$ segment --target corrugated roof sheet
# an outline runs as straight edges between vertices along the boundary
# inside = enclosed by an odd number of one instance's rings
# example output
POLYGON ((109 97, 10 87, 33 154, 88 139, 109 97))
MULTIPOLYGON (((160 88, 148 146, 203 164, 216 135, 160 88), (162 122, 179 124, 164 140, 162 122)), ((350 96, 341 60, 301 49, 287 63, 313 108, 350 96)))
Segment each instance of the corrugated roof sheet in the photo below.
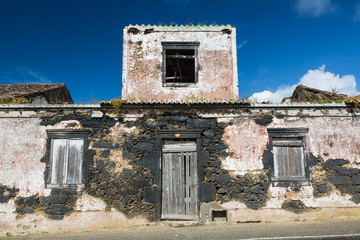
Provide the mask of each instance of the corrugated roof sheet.
POLYGON ((60 84, 0 84, 0 98, 9 98, 27 96, 33 95, 39 93, 46 92, 50 90, 66 87, 66 85, 62 83, 60 84))

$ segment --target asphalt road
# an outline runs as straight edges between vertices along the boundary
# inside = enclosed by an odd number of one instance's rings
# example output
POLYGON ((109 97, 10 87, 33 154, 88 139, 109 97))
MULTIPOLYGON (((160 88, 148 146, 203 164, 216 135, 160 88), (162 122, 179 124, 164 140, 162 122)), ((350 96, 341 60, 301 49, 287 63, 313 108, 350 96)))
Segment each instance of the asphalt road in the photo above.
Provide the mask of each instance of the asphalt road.
POLYGON ((96 232, 67 233, 59 235, 30 235, 26 237, 7 238, 10 239, 37 239, 42 240, 49 239, 88 240, 95 240, 102 239, 107 240, 124 239, 128 240, 143 239, 155 240, 168 239, 174 239, 179 240, 184 239, 207 240, 243 239, 254 240, 292 239, 349 239, 360 239, 360 219, 353 220, 332 220, 312 221, 284 223, 247 223, 231 224, 209 225, 174 227, 166 226, 162 225, 158 226, 151 226, 134 229, 114 230, 105 230, 96 232))

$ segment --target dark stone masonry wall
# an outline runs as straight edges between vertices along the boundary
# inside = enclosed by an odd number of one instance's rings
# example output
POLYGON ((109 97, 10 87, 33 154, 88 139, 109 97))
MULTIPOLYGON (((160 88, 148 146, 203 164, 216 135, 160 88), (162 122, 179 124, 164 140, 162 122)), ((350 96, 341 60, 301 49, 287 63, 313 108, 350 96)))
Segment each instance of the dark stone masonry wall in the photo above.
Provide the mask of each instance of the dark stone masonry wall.
MULTIPOLYGON (((85 186, 84 191, 88 194, 101 199, 107 204, 107 209, 115 208, 131 218, 140 214, 153 221, 160 220, 161 182, 161 169, 157 168, 157 162, 159 151, 156 147, 156 131, 163 130, 174 130, 179 131, 193 129, 200 131, 201 152, 198 166, 199 188, 199 201, 202 202, 239 200, 244 203, 250 208, 256 209, 264 206, 268 198, 267 190, 270 185, 266 171, 261 175, 231 176, 229 172, 221 168, 221 158, 228 156, 227 147, 222 141, 224 130, 230 123, 220 123, 215 119, 204 119, 193 113, 172 114, 174 113, 149 114, 132 122, 124 122, 121 118, 116 120, 105 115, 103 118, 93 118, 85 114, 63 114, 55 113, 50 116, 43 117, 41 125, 50 127, 63 120, 78 120, 84 128, 90 129, 89 138, 89 144, 92 148, 85 151, 85 162, 87 170, 85 174, 85 186), (110 136, 110 128, 114 126, 117 121, 128 127, 136 126, 136 131, 129 134, 125 133, 120 136, 110 136), (122 162, 109 160, 111 159, 121 159, 110 155, 122 152, 122 162)), ((75 211, 74 207, 77 199, 82 193, 71 189, 56 190, 52 189, 50 197, 34 196, 25 198, 21 197, 16 198, 16 212, 20 215, 41 211, 47 214, 50 219, 62 219, 65 215, 75 211)), ((47 146, 48 151, 42 161, 48 163, 50 147, 47 146)), ((49 165, 45 177, 49 176, 49 165)))
POLYGON ((2 203, 6 203, 11 199, 15 197, 19 191, 20 190, 14 187, 13 188, 9 188, 0 184, 0 204, 2 203))
MULTIPOLYGON (((259 174, 248 173, 242 176, 234 176, 220 166, 223 158, 228 156, 227 146, 222 140, 225 128, 233 123, 226 123, 218 122, 216 118, 202 118, 192 111, 179 113, 169 112, 151 112, 134 121, 124 121, 121 117, 117 119, 111 118, 106 115, 101 118, 91 118, 90 114, 84 113, 52 113, 42 117, 41 125, 50 127, 64 120, 78 120, 84 128, 89 129, 88 145, 91 147, 85 151, 85 169, 84 176, 85 186, 82 191, 92 196, 102 199, 107 205, 107 210, 114 208, 120 211, 130 218, 140 215, 152 221, 160 221, 161 183, 161 171, 159 162, 161 149, 159 145, 159 132, 164 131, 185 132, 191 130, 197 130, 199 137, 200 147, 198 154, 199 202, 227 202, 233 200, 243 202, 248 208, 258 209, 264 206, 270 197, 268 191, 271 181, 269 162, 270 157, 268 149, 264 153, 263 157, 264 167, 263 172, 259 174), (130 128, 135 126, 135 131, 131 133, 123 133, 118 136, 109 134, 117 122, 130 128)), ((314 187, 314 197, 321 197, 335 189, 352 196, 351 200, 356 203, 360 203, 360 187, 359 170, 344 167, 349 161, 337 159, 324 162, 319 159, 312 160, 314 168, 311 183, 314 187)), ((5 202, 15 197, 16 212, 20 217, 25 214, 40 211, 46 213, 50 219, 59 220, 74 211, 76 200, 83 194, 72 189, 53 189, 49 197, 40 196, 16 197, 17 189, 10 189, 0 185, 0 202, 5 202)), ((300 201, 286 200, 281 208, 297 213, 305 211, 307 207, 300 201)), ((258 124, 265 127, 272 122, 273 116, 266 116, 252 119, 258 124)), ((42 161, 47 164, 44 182, 49 175, 49 159, 50 149, 48 140, 47 152, 42 161)))
POLYGON ((360 203, 360 176, 359 174, 360 170, 356 168, 350 168, 345 165, 351 163, 347 160, 341 159, 331 159, 322 163, 316 170, 320 174, 318 175, 314 172, 315 177, 313 179, 312 184, 314 188, 314 197, 320 197, 325 196, 335 189, 339 191, 344 194, 352 196, 350 200, 357 204, 360 203))
POLYGON ((36 195, 28 197, 19 197, 15 199, 16 208, 15 212, 20 216, 25 214, 32 213, 39 211, 46 213, 49 218, 55 220, 59 220, 63 219, 65 215, 74 211, 74 207, 77 199, 79 195, 79 193, 73 189, 59 189, 55 190, 52 190, 50 196, 45 197, 36 195))

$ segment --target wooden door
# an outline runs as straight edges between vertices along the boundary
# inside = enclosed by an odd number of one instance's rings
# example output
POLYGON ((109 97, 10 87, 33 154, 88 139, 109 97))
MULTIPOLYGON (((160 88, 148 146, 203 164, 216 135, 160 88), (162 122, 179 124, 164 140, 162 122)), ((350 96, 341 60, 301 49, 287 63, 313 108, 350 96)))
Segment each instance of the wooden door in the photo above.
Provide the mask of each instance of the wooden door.
POLYGON ((161 219, 179 220, 196 220, 199 218, 198 213, 198 190, 197 167, 197 163, 196 146, 195 142, 178 142, 167 141, 163 143, 162 156, 162 210, 161 219))

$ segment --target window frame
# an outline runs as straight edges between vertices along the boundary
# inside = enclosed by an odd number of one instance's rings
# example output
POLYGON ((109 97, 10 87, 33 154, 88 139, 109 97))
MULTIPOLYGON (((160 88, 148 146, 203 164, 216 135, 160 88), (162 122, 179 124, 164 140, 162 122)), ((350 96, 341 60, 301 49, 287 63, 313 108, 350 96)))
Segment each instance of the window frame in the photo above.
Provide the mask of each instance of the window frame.
MULTIPOLYGON (((271 154, 271 166, 270 170, 271 180, 274 186, 287 186, 296 184, 297 185, 309 185, 310 181, 309 159, 307 145, 306 136, 308 132, 308 128, 268 128, 267 131, 269 135, 269 143, 271 154), (275 158, 274 147, 274 139, 284 139, 284 143, 283 147, 287 147, 291 146, 296 147, 302 147, 302 164, 304 171, 304 176, 297 176, 279 177, 275 176, 275 166, 277 162, 275 158), (298 141, 295 145, 293 138, 301 139, 301 145, 298 141), (286 141, 288 138, 288 144, 286 141)), ((276 147, 281 147, 280 145, 276 147)))
MULTIPOLYGON (((56 189, 69 188, 82 189, 85 184, 86 174, 87 176, 85 158, 86 150, 88 147, 89 142, 88 141, 88 136, 89 130, 79 129, 47 129, 46 131, 48 136, 47 143, 46 171, 45 178, 46 179, 45 184, 45 188, 56 189), (80 183, 52 183, 53 165, 53 161, 54 141, 55 139, 76 140, 83 140, 83 146, 80 167, 80 183)), ((68 173, 67 169, 66 176, 68 173)), ((69 151, 69 149, 66 150, 69 151)))
POLYGON ((198 80, 198 73, 199 69, 198 58, 198 48, 200 44, 199 42, 162 42, 162 81, 163 87, 184 87, 197 86, 198 80), (166 82, 166 50, 169 50, 167 49, 174 50, 172 49, 187 50, 194 50, 194 60, 195 64, 194 68, 195 72, 195 77, 194 82, 166 82))

